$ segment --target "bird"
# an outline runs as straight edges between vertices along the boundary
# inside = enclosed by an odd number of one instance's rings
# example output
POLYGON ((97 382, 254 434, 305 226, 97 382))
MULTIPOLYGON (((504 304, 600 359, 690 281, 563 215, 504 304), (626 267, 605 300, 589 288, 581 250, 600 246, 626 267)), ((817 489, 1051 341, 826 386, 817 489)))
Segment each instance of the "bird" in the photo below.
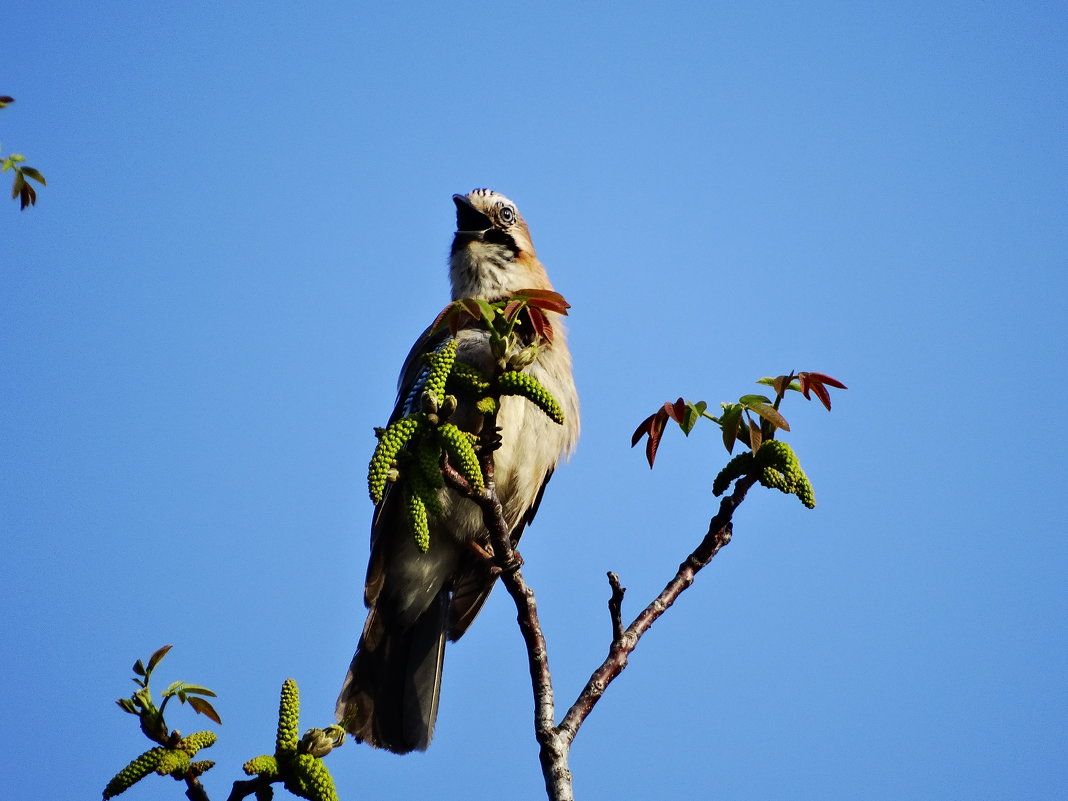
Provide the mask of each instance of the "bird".
MULTIPOLYGON (((368 615, 337 702, 336 718, 356 740, 399 754, 426 749, 432 737, 439 704, 445 642, 459 640, 482 608, 497 578, 486 555, 490 548, 480 509, 448 487, 439 491, 444 513, 430 519, 429 549, 424 553, 417 546, 406 522, 401 492, 388 489, 373 513, 364 598, 368 615)), ((502 396, 496 419, 499 447, 494 453, 496 490, 514 545, 534 516, 559 460, 572 454, 579 435, 579 407, 566 335, 559 313, 546 312, 553 329, 552 343, 540 342, 526 370, 554 396, 563 411, 564 424, 553 422, 524 397, 502 396)), ((528 225, 513 202, 497 192, 482 188, 453 196, 457 220, 448 263, 452 300, 471 297, 492 303, 525 289, 553 290, 546 270, 537 258, 528 225)), ((391 422, 417 410, 427 369, 425 356, 441 346, 450 333, 432 333, 430 327, 418 338, 402 367, 391 422)), ((456 360, 491 374, 496 363, 487 331, 474 325, 457 331, 456 360)), ((463 430, 477 433, 483 420, 473 401, 461 399, 449 420, 463 430)))

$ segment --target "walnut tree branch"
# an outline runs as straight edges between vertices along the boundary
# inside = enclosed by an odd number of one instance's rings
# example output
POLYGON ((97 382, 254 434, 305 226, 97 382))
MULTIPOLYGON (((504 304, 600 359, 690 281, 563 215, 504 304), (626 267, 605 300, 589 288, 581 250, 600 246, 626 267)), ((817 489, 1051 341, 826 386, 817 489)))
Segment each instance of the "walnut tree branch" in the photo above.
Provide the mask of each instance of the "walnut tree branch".
POLYGON ((581 726, 609 685, 627 666, 629 656, 641 638, 655 622, 693 582, 696 573, 706 566, 731 539, 733 512, 744 499, 747 492, 757 480, 755 476, 746 476, 739 479, 732 494, 722 500, 718 511, 710 521, 708 531, 698 546, 680 565, 678 571, 661 592, 635 619, 618 639, 614 639, 604 662, 591 676, 586 685, 557 728, 557 732, 565 739, 569 747, 581 726))

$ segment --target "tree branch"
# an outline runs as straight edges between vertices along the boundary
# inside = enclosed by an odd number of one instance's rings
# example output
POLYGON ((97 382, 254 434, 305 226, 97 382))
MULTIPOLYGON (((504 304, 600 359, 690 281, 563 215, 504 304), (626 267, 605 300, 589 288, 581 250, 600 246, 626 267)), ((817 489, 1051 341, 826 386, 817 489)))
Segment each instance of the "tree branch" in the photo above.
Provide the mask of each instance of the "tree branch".
POLYGON ((619 638, 614 638, 607 657, 600 667, 594 672, 557 729, 569 747, 582 724, 609 685, 627 666, 629 656, 641 638, 658 618, 671 606, 680 594, 692 584, 696 573, 706 566, 731 539, 733 512, 744 499, 747 492, 757 480, 755 476, 745 476, 738 480, 733 494, 722 499, 718 513, 710 520, 708 531, 700 544, 680 565, 676 574, 663 590, 635 619, 619 638))

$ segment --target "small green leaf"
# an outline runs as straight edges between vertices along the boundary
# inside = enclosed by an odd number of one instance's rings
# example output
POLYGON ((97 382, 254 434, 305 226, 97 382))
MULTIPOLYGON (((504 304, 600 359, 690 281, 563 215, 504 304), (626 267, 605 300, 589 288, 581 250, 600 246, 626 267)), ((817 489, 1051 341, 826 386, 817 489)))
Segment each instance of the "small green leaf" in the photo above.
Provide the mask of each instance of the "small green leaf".
POLYGON ((13 162, 23 162, 27 159, 21 154, 16 153, 12 153, 8 158, 13 162))
POLYGON ((770 404, 773 401, 765 396, 753 394, 747 394, 739 398, 739 403, 748 406, 758 403, 770 404))
POLYGON ((138 659, 133 666, 132 671, 137 675, 143 677, 147 675, 146 670, 142 661, 143 660, 138 659))
POLYGON ((175 681, 165 689, 161 695, 164 697, 175 695, 182 691, 184 686, 184 683, 180 681, 175 681))
POLYGON ((722 431, 723 441, 728 453, 732 453, 735 442, 737 438, 743 407, 739 404, 723 404, 723 412, 720 418, 720 424, 722 431))
POLYGON ((20 169, 16 169, 15 175, 12 187, 11 195, 12 199, 18 197, 22 191, 25 185, 25 180, 21 170, 20 169))

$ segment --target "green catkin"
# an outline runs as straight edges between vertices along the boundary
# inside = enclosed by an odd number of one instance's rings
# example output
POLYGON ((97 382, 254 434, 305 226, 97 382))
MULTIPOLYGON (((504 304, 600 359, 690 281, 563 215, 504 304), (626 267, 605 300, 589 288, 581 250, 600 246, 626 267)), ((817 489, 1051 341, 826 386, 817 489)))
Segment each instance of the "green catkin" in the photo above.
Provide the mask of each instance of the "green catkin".
POLYGON ((123 792, 150 773, 155 771, 165 750, 159 746, 145 752, 133 760, 109 781, 103 792, 103 799, 109 799, 123 792))
POLYGON ((299 754, 294 762, 291 775, 284 781, 285 788, 292 793, 310 801, 338 801, 338 797, 332 777, 327 767, 320 759, 313 757, 309 754, 299 754))
POLYGON ((444 480, 441 471, 441 448, 439 443, 428 437, 421 442, 417 454, 420 474, 427 485, 434 489, 441 489, 444 485, 444 480))
POLYGON ((496 414, 498 411, 498 403, 496 399, 490 396, 487 396, 480 399, 476 404, 476 410, 483 415, 496 414))
POLYGON ((171 775, 169 776, 180 777, 187 772, 191 764, 190 755, 184 751, 165 749, 155 770, 156 773, 162 776, 171 775))
POLYGON ((381 503, 390 469, 399 452, 424 424, 425 418, 422 413, 414 413, 394 422, 381 435, 369 465, 368 474, 368 484, 370 497, 376 505, 381 503))
POLYGON ((816 504, 813 488, 809 480, 806 475, 802 474, 801 480, 798 481, 795 493, 804 506, 810 509, 814 508, 816 504))
POLYGON ((519 395, 525 397, 541 409, 550 419, 559 424, 564 424, 564 415, 558 403, 544 386, 535 378, 529 374, 516 371, 510 371, 501 374, 498 378, 498 388, 502 395, 519 395))
POLYGON ((484 396, 490 390, 490 383, 477 368, 462 362, 454 362, 446 383, 446 389, 456 394, 472 395, 478 397, 484 396))
POLYGON ((712 492, 717 497, 723 494, 728 488, 731 482, 750 471, 753 464, 752 452, 746 451, 735 456, 728 463, 717 475, 713 481, 712 492))
POLYGON ((243 771, 248 775, 257 775, 272 780, 277 779, 280 774, 278 762, 275 756, 269 755, 261 755, 248 760, 243 766, 243 771))
POLYGON ((787 443, 777 440, 770 440, 763 444, 758 453, 758 461, 764 465, 760 478, 761 483, 765 486, 776 488, 785 493, 796 495, 803 505, 810 509, 815 507, 814 491, 808 478, 804 472, 794 451, 787 443))
POLYGON ((441 404, 444 399, 446 382, 454 365, 457 345, 457 339, 451 338, 435 352, 428 354, 426 358, 430 365, 430 370, 424 386, 424 392, 432 396, 436 404, 441 404))
POLYGON ((299 721, 299 691, 295 680, 288 678, 283 683, 280 695, 279 712, 276 741, 276 750, 278 754, 295 752, 299 741, 298 729, 299 721))
POLYGON ((217 736, 214 732, 206 731, 195 732, 183 738, 177 743, 176 748, 189 754, 190 757, 195 756, 199 750, 213 746, 217 740, 217 736))
POLYGON ((418 496, 424 504, 426 513, 435 517, 441 517, 444 513, 439 490, 445 485, 439 465, 440 453, 440 444, 428 440, 421 444, 419 458, 412 457, 408 460, 409 468, 406 472, 408 490, 418 496), (433 456, 429 451, 437 451, 437 458, 433 456), (423 453, 427 453, 427 459, 423 458, 423 453))
POLYGON ((405 487, 405 509, 408 526, 417 546, 421 552, 426 553, 429 547, 429 524, 426 505, 418 492, 411 488, 405 487))
POLYGON ((192 762, 189 767, 189 774, 194 778, 200 776, 215 766, 216 762, 209 760, 202 760, 200 761, 192 762))
POLYGON ((484 481, 478 459, 468 435, 450 423, 444 423, 436 430, 442 444, 454 462, 454 466, 463 475, 476 491, 482 491, 484 487, 484 481))

